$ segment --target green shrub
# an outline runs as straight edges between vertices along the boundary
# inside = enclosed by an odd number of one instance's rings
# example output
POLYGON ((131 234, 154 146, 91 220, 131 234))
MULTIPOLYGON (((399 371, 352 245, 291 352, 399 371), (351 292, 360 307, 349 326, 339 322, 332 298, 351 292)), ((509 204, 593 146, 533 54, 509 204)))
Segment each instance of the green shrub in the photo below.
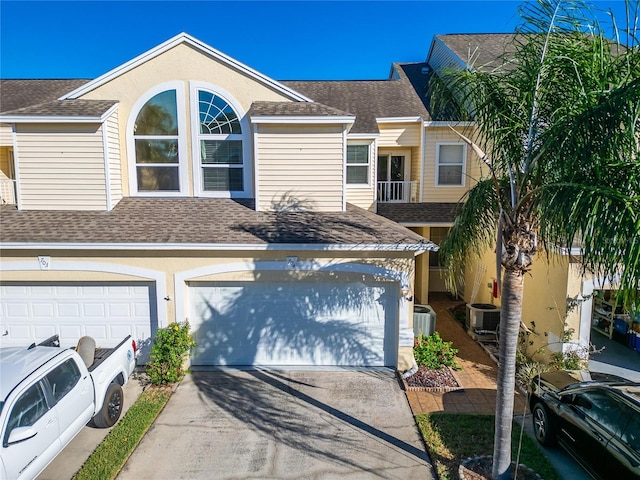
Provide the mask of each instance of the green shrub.
POLYGON ((189 353, 196 345, 193 339, 188 321, 183 323, 173 323, 167 327, 158 330, 155 337, 150 356, 151 360, 146 366, 146 370, 150 377, 151 383, 160 385, 177 382, 185 375, 184 365, 189 353))
POLYGON ((588 361, 581 357, 580 353, 576 351, 570 351, 566 352, 554 352, 551 356, 550 367, 557 370, 579 370, 588 369, 588 361))
POLYGON ((430 336, 422 335, 415 337, 413 350, 415 359, 418 366, 423 366, 430 369, 440 369, 446 366, 457 370, 460 369, 455 356, 459 350, 452 348, 452 342, 443 341, 437 332, 430 336))

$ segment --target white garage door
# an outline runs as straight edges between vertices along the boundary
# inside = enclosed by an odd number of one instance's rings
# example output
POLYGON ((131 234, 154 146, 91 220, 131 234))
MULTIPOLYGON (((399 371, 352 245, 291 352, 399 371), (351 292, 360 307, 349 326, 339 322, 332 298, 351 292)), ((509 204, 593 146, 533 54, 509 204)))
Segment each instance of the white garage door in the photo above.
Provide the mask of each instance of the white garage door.
POLYGON ((306 280, 301 281, 209 282, 194 282, 189 284, 190 320, 198 346, 192 358, 192 365, 196 365, 339 366, 392 366, 396 364, 397 310, 398 287, 396 283, 375 281, 342 283, 338 281, 329 283, 306 280))
POLYGON ((55 334, 59 335, 63 347, 74 346, 81 336, 88 335, 95 338, 97 345, 103 347, 113 347, 127 335, 131 335, 145 347, 154 333, 157 325, 151 307, 155 302, 155 288, 150 284, 139 283, 133 284, 117 283, 104 284, 88 283, 68 283, 60 284, 40 283, 36 284, 14 283, 0 285, 0 346, 22 346, 41 341, 55 334))

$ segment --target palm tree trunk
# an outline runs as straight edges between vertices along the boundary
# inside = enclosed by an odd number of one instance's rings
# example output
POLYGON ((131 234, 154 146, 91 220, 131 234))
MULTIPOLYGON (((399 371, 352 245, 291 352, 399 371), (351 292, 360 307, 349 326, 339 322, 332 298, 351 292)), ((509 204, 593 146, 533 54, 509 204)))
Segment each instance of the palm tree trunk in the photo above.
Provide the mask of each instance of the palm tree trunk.
POLYGON ((513 414, 513 405, 515 393, 516 354, 519 330, 521 321, 524 280, 524 274, 522 270, 506 269, 503 276, 501 312, 499 356, 500 362, 498 370, 494 446, 492 474, 492 479, 497 480, 507 480, 511 479, 509 468, 511 463, 511 437, 513 414))

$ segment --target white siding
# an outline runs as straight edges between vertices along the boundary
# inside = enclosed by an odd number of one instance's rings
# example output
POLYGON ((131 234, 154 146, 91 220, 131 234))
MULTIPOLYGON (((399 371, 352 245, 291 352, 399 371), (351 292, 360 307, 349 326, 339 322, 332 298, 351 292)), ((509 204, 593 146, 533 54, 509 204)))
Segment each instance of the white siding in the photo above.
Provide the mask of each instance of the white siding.
POLYGON ((378 124, 380 135, 378 142, 378 147, 396 147, 401 146, 406 147, 413 146, 420 147, 421 122, 403 124, 393 123, 386 124, 384 123, 378 124))
POLYGON ((342 126, 331 125, 327 126, 304 126, 298 125, 276 126, 259 125, 257 138, 258 176, 258 209, 269 210, 278 205, 287 206, 288 201, 298 201, 302 208, 324 211, 342 211, 343 189, 343 160, 344 144, 342 126))
POLYGON ((20 183, 21 204, 23 209, 63 210, 106 210, 106 200, 103 141, 101 125, 57 125, 19 125, 17 129, 17 154, 20 183))
POLYGON ((455 68, 459 69, 464 68, 461 61, 441 40, 436 38, 434 41, 432 50, 428 62, 431 67, 432 68, 437 71, 443 69, 447 70, 455 68))
POLYGON ((118 114, 117 109, 107 120, 105 124, 107 131, 107 140, 109 173, 109 181, 111 209, 123 198, 123 184, 119 137, 118 114))

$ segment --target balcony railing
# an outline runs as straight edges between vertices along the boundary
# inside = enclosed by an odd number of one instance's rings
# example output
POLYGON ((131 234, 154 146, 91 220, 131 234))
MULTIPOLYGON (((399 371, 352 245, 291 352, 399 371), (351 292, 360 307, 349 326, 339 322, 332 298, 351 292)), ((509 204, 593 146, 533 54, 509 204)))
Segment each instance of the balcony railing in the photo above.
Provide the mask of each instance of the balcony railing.
POLYGON ((379 181, 377 184, 378 202, 389 203, 414 203, 419 201, 419 181, 379 181))
POLYGON ((0 204, 4 205, 7 204, 15 205, 17 203, 16 190, 16 181, 12 179, 0 179, 0 204))

